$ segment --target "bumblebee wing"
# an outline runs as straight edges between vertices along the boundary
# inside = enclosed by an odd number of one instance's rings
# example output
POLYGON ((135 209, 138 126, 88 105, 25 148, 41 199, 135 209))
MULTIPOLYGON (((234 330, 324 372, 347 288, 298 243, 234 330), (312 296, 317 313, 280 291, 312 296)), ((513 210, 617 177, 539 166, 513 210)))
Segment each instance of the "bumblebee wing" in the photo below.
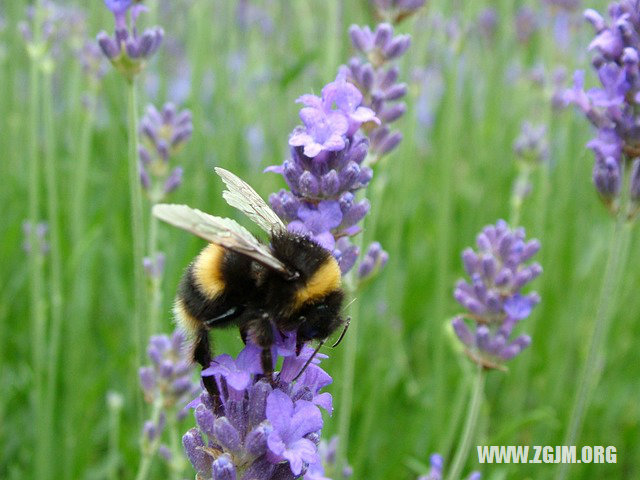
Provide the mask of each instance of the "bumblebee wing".
POLYGON ((220 167, 216 167, 215 170, 228 188, 223 193, 223 197, 228 204, 240 210, 265 231, 270 234, 274 232, 285 231, 286 227, 282 221, 253 188, 234 174, 220 167))
POLYGON ((289 275, 294 275, 282 262, 272 255, 268 247, 261 243, 247 230, 232 219, 213 216, 185 205, 171 204, 158 204, 153 207, 152 212, 154 216, 174 226, 187 231, 208 241, 249 257, 274 270, 289 275))

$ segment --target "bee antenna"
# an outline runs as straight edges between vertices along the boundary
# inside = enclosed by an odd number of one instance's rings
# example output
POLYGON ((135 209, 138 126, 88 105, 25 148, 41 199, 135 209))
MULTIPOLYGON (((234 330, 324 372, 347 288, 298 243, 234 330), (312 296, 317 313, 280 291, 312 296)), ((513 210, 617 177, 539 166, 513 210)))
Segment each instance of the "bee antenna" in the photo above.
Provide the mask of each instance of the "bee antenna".
POLYGON ((344 328, 340 336, 336 342, 332 345, 332 348, 335 348, 340 344, 344 337, 347 331, 350 324, 351 318, 352 317, 347 317, 346 323, 344 328))
POLYGON ((318 352, 319 350, 324 344, 326 340, 322 340, 315 349, 310 357, 306 362, 300 371, 292 381, 293 382, 297 380, 304 372, 312 361, 318 352))
POLYGON ((345 306, 344 306, 342 310, 345 311, 357 300, 357 297, 355 297, 345 306))

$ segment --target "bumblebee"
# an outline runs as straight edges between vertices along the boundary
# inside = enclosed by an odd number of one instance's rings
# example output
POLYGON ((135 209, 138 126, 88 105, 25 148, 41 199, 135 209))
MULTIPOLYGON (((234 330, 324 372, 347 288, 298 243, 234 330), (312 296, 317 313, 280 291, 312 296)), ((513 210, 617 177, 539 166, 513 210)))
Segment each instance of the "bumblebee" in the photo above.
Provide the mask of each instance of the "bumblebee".
MULTIPOLYGON (((250 186, 226 169, 214 169, 228 188, 222 194, 228 204, 240 210, 269 235, 269 244, 260 243, 250 232, 233 220, 210 215, 184 205, 162 204, 154 206, 153 215, 168 223, 192 233, 210 242, 186 269, 179 286, 174 306, 175 321, 191 336, 191 358, 205 368, 209 367, 212 357, 209 330, 237 325, 244 343, 249 339, 262 349, 261 362, 264 374, 269 377, 273 370, 271 347, 274 342, 274 327, 281 332, 296 331, 298 353, 306 341, 318 340, 322 343, 344 323, 341 313, 344 294, 341 288, 341 272, 337 262, 331 253, 307 237, 288 231, 280 218, 250 186)), ((211 395, 219 395, 214 377, 203 377, 203 383, 211 395)))

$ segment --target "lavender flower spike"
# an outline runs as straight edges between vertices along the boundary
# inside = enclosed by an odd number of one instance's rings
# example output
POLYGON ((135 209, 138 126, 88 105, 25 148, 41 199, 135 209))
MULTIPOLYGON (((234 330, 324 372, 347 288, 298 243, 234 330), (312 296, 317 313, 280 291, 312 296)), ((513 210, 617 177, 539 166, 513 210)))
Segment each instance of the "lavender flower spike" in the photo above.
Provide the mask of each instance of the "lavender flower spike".
POLYGON ((373 110, 362 105, 363 97, 357 87, 347 81, 344 71, 330 83, 322 89, 321 96, 303 95, 297 100, 305 106, 299 112, 305 126, 296 127, 288 142, 292 146, 290 158, 280 166, 270 167, 266 170, 282 174, 290 189, 271 195, 270 202, 275 211, 287 222, 289 230, 308 236, 327 249, 332 251, 344 274, 352 268, 357 257, 357 249, 348 239, 360 231, 358 224, 370 210, 367 199, 355 200, 355 193, 369 183, 373 174, 371 169, 362 165, 367 155, 369 142, 359 131, 367 125, 376 125, 380 123, 373 110))
POLYGON ((140 123, 141 146, 139 148, 139 163, 140 177, 143 188, 153 203, 158 203, 164 200, 168 194, 177 189, 181 184, 183 171, 182 167, 178 166, 172 168, 170 163, 171 157, 178 153, 191 137, 193 131, 192 116, 189 110, 178 111, 175 105, 167 102, 159 112, 152 104, 147 107, 147 111, 140 123))
MULTIPOLYGON (((633 179, 622 177, 623 172, 630 172, 632 161, 640 155, 640 136, 637 126, 640 122, 640 115, 637 105, 640 100, 640 19, 636 0, 623 0, 611 3, 608 22, 597 11, 590 9, 584 12, 585 19, 594 27, 595 37, 588 48, 595 53, 592 64, 597 73, 600 85, 584 91, 584 72, 577 71, 574 76, 574 87, 563 92, 563 103, 576 105, 597 130, 597 136, 586 145, 594 152, 595 164, 593 171, 593 180, 600 197, 614 215, 620 210, 619 200, 627 197, 621 193, 624 188, 632 189, 633 179)), ((634 217, 637 212, 633 203, 628 206, 630 219, 634 217)))
POLYGON ((531 340, 528 335, 521 335, 511 341, 511 335, 517 323, 528 317, 540 299, 537 293, 522 294, 521 289, 541 273, 542 269, 538 263, 526 264, 539 250, 540 245, 537 240, 525 241, 524 229, 511 230, 504 221, 500 220, 496 224, 485 227, 477 238, 478 252, 466 248, 462 256, 466 272, 470 276, 471 282, 460 280, 456 286, 454 297, 468 312, 465 316, 474 320, 475 331, 470 328, 462 315, 455 318, 451 323, 458 338, 464 345, 468 356, 476 363, 486 368, 504 368, 501 364, 514 357, 530 344, 531 340))
POLYGON ((330 394, 319 391, 331 382, 331 378, 317 364, 323 356, 318 354, 300 377, 294 380, 314 351, 305 345, 297 356, 295 333, 283 335, 274 330, 275 340, 271 355, 283 357, 282 370, 273 374, 273 379, 264 378, 262 372, 260 348, 249 342, 235 360, 227 354, 215 357, 210 367, 202 372, 202 376, 213 376, 221 392, 220 401, 215 404, 205 389, 191 405, 195 410, 197 428, 189 431, 183 438, 184 448, 200 480, 223 478, 227 479, 258 478, 267 480, 303 478, 310 480, 322 478, 311 474, 317 471, 320 460, 318 449, 323 422, 319 407, 332 411, 330 394))
POLYGON ((135 24, 138 16, 148 8, 131 0, 104 0, 106 7, 113 13, 115 22, 115 32, 113 37, 109 36, 104 30, 97 35, 98 43, 104 54, 114 66, 130 82, 144 67, 145 63, 158 49, 164 37, 164 32, 162 28, 156 26, 146 30, 139 36, 135 24), (131 26, 127 25, 127 12, 131 17, 131 26))
POLYGON ((374 159, 378 159, 393 150, 400 142, 402 138, 400 133, 391 131, 389 125, 400 118, 406 111, 406 105, 400 101, 407 93, 409 87, 404 83, 398 83, 399 69, 391 63, 404 54, 410 45, 411 40, 408 35, 394 35, 393 26, 387 23, 380 23, 373 32, 368 26, 361 27, 353 24, 349 30, 352 44, 357 53, 342 70, 346 73, 347 79, 355 85, 362 92, 364 100, 363 104, 372 109, 380 120, 380 124, 376 127, 369 126, 368 133, 374 155, 374 159))
MULTIPOLYGON (((163 335, 156 335, 151 337, 147 348, 147 354, 152 364, 140 368, 139 372, 140 380, 145 399, 149 403, 154 403, 157 399, 166 408, 180 407, 196 393, 197 385, 190 379, 194 367, 184 354, 183 349, 184 335, 177 329, 171 336, 163 335)), ((182 417, 185 412, 177 411, 178 417, 182 417)))
MULTIPOLYGON (((442 456, 436 453, 431 455, 430 460, 430 469, 427 475, 420 476, 417 480, 442 480, 444 477, 443 473, 444 467, 444 460, 442 456)), ((466 480, 481 480, 481 474, 478 472, 472 472, 466 480)))

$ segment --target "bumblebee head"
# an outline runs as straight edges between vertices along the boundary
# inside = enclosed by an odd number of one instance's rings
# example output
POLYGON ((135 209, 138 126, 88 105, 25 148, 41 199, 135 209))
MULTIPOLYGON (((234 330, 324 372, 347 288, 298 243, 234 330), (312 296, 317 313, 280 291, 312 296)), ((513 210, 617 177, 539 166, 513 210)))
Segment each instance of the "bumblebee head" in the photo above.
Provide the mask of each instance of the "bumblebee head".
POLYGON ((341 290, 337 290, 324 297, 321 301, 305 305, 298 313, 298 318, 300 322, 297 329, 299 341, 325 340, 344 323, 341 313, 341 308, 343 295, 341 290))

